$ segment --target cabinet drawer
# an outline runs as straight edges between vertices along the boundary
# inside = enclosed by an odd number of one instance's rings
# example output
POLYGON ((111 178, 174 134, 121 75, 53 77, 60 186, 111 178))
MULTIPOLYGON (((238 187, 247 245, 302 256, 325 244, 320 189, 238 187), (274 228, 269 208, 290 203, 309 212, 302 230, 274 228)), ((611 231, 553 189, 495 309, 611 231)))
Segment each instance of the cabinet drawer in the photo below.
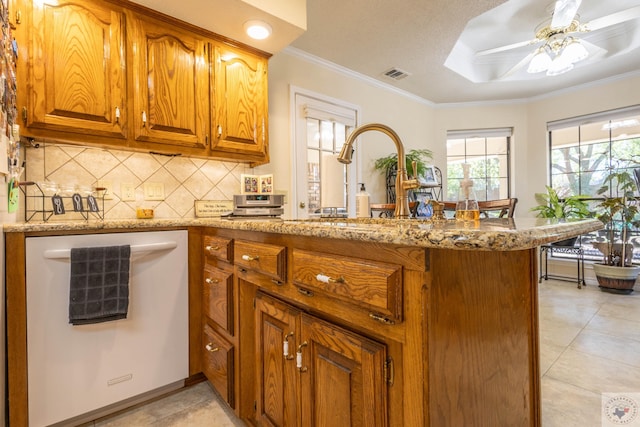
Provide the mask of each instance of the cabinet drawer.
POLYGON ((238 266, 259 272, 263 274, 281 281, 286 281, 286 248, 282 246, 237 240, 234 244, 234 263, 238 266))
POLYGON ((204 236, 203 241, 203 251, 206 258, 212 257, 223 261, 230 262, 233 260, 233 240, 226 238, 214 236, 204 236))
POLYGON ((234 367, 234 347, 207 325, 204 325, 203 334, 203 370, 205 375, 211 384, 232 408, 234 408, 234 381, 233 377, 234 367))
POLYGON ((213 269, 205 268, 203 282, 203 313, 223 328, 233 335, 233 272, 217 269, 213 269))
POLYGON ((398 265, 349 257, 345 257, 302 250, 294 249, 292 259, 292 268, 293 282, 297 285, 310 292, 320 292, 332 298, 338 299, 369 311, 373 315, 381 315, 391 318, 394 322, 402 320, 402 267, 398 265))

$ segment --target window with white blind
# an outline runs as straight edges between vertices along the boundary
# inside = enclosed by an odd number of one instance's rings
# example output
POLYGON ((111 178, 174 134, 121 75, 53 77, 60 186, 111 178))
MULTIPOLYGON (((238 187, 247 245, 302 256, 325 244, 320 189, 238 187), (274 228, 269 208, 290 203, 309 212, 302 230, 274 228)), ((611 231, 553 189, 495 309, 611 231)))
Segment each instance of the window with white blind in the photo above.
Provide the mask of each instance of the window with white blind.
POLYGON ((510 145, 512 133, 512 128, 497 128, 493 129, 459 130, 447 131, 447 188, 445 200, 457 200, 459 196, 460 183, 463 178, 463 164, 468 163, 470 167, 470 177, 474 183, 474 189, 478 200, 489 200, 511 198, 510 179, 510 145))
POLYGON ((336 160, 348 134, 356 127, 358 112, 357 108, 341 101, 314 94, 296 92, 294 98, 296 115, 295 120, 295 141, 294 148, 296 161, 294 166, 295 172, 295 217, 300 218, 317 217, 323 215, 345 215, 352 210, 356 190, 355 185, 355 171, 357 160, 350 165, 343 165, 336 160))

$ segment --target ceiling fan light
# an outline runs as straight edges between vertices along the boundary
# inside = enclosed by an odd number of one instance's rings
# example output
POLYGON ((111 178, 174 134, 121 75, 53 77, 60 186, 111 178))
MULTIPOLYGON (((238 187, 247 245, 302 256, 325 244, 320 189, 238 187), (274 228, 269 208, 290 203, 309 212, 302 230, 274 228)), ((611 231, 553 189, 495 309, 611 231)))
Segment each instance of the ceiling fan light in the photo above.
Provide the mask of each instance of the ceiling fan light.
POLYGON ((539 48, 538 50, 531 60, 527 69, 527 73, 538 73, 544 71, 548 69, 552 62, 551 58, 543 48, 539 48))
POLYGON ((575 63, 585 59, 589 56, 589 53, 582 43, 577 39, 573 39, 565 48, 561 55, 566 56, 567 60, 571 62, 571 63, 575 63))
POLYGON ((547 76, 554 76, 562 74, 567 72, 573 69, 574 65, 564 55, 560 54, 555 57, 551 63, 547 71, 547 76))

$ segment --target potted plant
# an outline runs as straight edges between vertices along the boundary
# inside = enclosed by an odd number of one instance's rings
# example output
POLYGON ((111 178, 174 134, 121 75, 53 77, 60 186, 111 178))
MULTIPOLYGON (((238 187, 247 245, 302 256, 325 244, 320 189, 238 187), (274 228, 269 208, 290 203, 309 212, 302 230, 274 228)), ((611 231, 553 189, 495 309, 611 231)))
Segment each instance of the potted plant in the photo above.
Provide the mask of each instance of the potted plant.
MULTIPOLYGON (((425 167, 432 158, 433 155, 431 151, 427 149, 412 149, 405 154, 408 176, 421 176, 425 172, 425 167), (413 172, 413 163, 415 160, 417 167, 417 175, 413 172)), ((388 156, 376 159, 373 168, 380 171, 387 175, 396 171, 397 165, 397 153, 394 153, 388 156)))
MULTIPOLYGON (((395 203, 395 181, 397 170, 397 152, 384 157, 376 159, 374 165, 374 169, 383 173, 386 179, 387 197, 389 203, 395 203)), ((412 149, 405 153, 407 169, 407 175, 410 177, 416 177, 423 176, 426 167, 434 155, 431 150, 425 149, 412 149), (413 164, 415 161, 417 171, 413 171, 413 164)))
POLYGON ((592 264, 601 290, 619 293, 631 293, 640 272, 640 267, 632 264, 633 257, 632 255, 633 247, 629 242, 632 228, 640 228, 639 202, 633 197, 637 187, 630 172, 626 170, 614 170, 606 177, 602 187, 596 192, 604 197, 596 207, 598 211, 597 216, 605 225, 605 231, 606 241, 593 243, 593 246, 603 254, 603 262, 592 264))
MULTIPOLYGON (((573 196, 561 197, 555 189, 546 185, 547 193, 536 193, 535 198, 539 205, 530 210, 537 212, 537 217, 544 218, 566 219, 579 218, 585 218, 591 216, 591 213, 586 202, 584 200, 586 196, 579 195, 573 196)), ((577 237, 572 238, 552 243, 557 246, 574 246, 577 239, 577 237)))

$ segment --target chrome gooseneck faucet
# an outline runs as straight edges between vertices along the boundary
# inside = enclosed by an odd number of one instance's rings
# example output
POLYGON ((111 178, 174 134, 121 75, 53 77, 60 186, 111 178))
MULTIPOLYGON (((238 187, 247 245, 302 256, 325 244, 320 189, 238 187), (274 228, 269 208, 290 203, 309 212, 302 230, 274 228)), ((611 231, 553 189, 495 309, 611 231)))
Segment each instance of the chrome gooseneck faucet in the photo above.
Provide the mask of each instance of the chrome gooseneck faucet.
MULTIPOLYGON (((390 137, 396 146, 397 154, 397 173, 395 185, 396 191, 396 201, 394 215, 395 218, 406 219, 410 217, 410 213, 407 192, 409 189, 418 188, 419 186, 417 179, 408 180, 404 147, 398 135, 392 129, 385 125, 376 123, 369 123, 361 126, 355 129, 347 138, 338 157, 338 161, 345 164, 350 164, 352 160, 353 145, 357 137, 364 132, 376 130, 383 133, 390 137)), ((414 172, 416 169, 414 164, 414 172)))

